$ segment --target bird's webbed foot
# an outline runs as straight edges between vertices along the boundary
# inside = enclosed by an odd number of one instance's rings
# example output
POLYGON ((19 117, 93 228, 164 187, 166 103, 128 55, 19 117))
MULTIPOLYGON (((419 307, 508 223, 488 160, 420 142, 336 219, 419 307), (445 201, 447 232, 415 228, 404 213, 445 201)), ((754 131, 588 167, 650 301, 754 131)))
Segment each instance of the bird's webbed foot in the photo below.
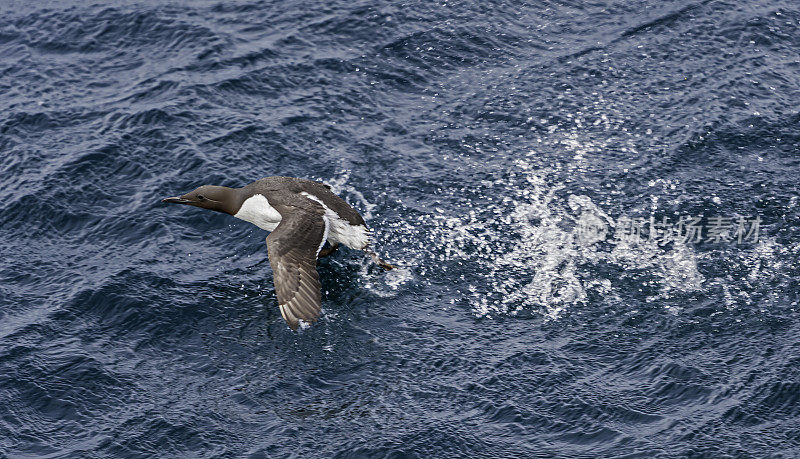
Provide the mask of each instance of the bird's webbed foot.
POLYGON ((325 257, 335 252, 339 248, 339 244, 338 243, 330 245, 330 244, 326 242, 326 247, 323 248, 319 253, 317 257, 320 258, 325 257))

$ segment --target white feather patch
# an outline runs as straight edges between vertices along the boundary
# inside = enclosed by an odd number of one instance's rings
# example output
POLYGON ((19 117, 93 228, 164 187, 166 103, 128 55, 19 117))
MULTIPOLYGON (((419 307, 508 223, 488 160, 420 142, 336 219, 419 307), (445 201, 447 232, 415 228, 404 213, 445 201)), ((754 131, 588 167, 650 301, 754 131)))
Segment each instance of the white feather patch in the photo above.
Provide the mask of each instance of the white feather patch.
POLYGON ((273 231, 280 222, 282 218, 279 212, 273 208, 266 197, 260 194, 255 194, 244 201, 239 210, 234 217, 247 221, 267 231, 273 231))
POLYGON ((365 225, 352 225, 326 206, 321 199, 307 192, 304 191, 300 194, 322 205, 325 211, 325 215, 329 222, 329 230, 327 233, 327 240, 332 244, 340 243, 353 249, 362 250, 368 246, 369 240, 369 232, 365 225))
POLYGON ((326 241, 328 237, 330 227, 330 223, 329 219, 326 214, 323 218, 325 225, 324 233, 318 248, 316 252, 316 256, 318 256, 326 241))

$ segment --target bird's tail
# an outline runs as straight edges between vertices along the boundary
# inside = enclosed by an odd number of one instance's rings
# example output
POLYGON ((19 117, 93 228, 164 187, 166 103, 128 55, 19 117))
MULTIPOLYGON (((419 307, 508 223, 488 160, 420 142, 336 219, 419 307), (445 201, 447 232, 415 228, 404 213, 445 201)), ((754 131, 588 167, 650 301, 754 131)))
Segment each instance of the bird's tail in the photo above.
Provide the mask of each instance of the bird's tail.
POLYGON ((371 250, 367 250, 367 252, 373 261, 375 263, 382 268, 387 271, 395 268, 396 266, 390 264, 379 257, 378 254, 371 250))

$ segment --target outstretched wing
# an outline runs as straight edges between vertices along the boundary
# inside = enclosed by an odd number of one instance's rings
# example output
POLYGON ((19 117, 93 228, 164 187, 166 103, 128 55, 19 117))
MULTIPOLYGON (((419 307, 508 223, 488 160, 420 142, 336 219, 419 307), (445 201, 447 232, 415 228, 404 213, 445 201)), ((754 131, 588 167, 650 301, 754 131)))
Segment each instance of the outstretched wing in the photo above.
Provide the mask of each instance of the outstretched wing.
POLYGON ((304 209, 292 208, 290 212, 281 212, 282 218, 281 222, 266 239, 270 263, 273 271, 274 283, 281 313, 291 329, 296 330, 300 321, 315 322, 320 315, 321 307, 321 287, 316 267, 317 254, 326 240, 329 223, 324 214, 304 209))

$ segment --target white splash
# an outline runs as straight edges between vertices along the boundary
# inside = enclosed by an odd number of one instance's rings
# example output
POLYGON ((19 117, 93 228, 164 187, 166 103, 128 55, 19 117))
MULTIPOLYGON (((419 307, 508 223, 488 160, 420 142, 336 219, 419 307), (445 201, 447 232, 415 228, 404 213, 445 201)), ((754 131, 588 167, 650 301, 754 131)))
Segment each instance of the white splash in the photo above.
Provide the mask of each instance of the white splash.
MULTIPOLYGON (((693 248, 688 246, 663 247, 653 243, 630 244, 613 242, 614 219, 609 216, 612 199, 599 205, 589 196, 576 192, 569 182, 571 178, 604 163, 595 156, 612 146, 635 155, 636 144, 628 137, 609 137, 605 140, 586 139, 579 126, 565 132, 554 126, 536 143, 567 153, 569 157, 564 162, 544 164, 535 148, 519 155, 512 168, 499 171, 496 179, 484 180, 478 189, 443 190, 441 200, 449 203, 432 209, 415 222, 410 220, 393 227, 393 245, 403 248, 403 256, 420 259, 417 270, 422 277, 435 272, 442 278, 451 278, 455 297, 459 295, 470 304, 476 316, 514 315, 524 311, 538 312, 549 318, 557 318, 572 305, 586 303, 590 296, 615 297, 631 287, 620 285, 619 272, 638 273, 650 283, 648 290, 666 298, 701 289, 706 281, 698 270, 697 256, 693 248), (581 230, 587 226, 606 230, 588 238, 581 230)), ((476 154, 465 154, 455 163, 460 170, 486 171, 486 153, 475 147, 476 154)), ((622 124, 604 115, 596 121, 611 131, 622 124)), ((622 274, 636 282, 638 277, 622 274)))

